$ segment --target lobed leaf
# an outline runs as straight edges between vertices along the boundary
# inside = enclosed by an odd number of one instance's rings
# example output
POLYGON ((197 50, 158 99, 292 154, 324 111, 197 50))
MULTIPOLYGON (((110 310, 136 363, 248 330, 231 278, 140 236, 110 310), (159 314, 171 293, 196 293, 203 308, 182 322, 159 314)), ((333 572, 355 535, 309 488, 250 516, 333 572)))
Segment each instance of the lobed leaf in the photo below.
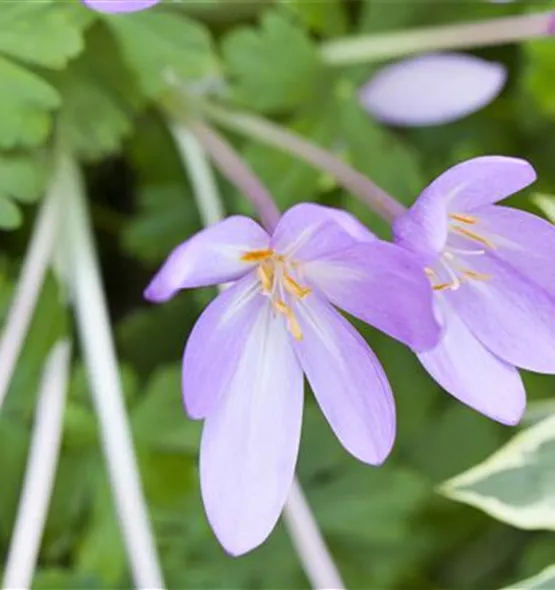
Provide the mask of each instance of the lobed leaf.
POLYGON ((318 99, 319 93, 325 91, 328 74, 319 56, 318 50, 303 29, 277 11, 269 11, 263 17, 259 29, 247 28, 240 28, 227 35, 223 40, 222 48, 228 70, 234 83, 234 92, 237 99, 253 108, 267 112, 278 112, 291 109, 318 99))

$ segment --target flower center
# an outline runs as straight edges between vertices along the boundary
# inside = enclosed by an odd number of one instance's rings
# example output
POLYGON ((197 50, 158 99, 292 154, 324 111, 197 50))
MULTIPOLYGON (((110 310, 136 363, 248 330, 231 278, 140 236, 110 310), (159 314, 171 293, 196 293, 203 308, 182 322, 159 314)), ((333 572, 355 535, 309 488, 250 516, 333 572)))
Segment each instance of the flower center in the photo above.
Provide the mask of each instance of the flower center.
POLYGON ((441 255, 437 264, 433 267, 427 267, 425 271, 430 280, 433 291, 457 290, 464 282, 473 281, 486 281, 492 279, 491 275, 479 272, 473 269, 473 258, 478 257, 486 253, 487 249, 492 249, 496 247, 493 241, 476 230, 475 226, 479 224, 479 218, 471 215, 459 213, 453 213, 449 215, 450 219, 448 239, 444 250, 441 255))
POLYGON ((274 311, 285 318, 289 332, 298 340, 302 340, 303 334, 294 312, 294 305, 311 293, 311 289, 300 284, 296 276, 298 272, 298 263, 270 249, 246 252, 241 258, 247 262, 258 262, 257 273, 261 294, 270 298, 274 311))

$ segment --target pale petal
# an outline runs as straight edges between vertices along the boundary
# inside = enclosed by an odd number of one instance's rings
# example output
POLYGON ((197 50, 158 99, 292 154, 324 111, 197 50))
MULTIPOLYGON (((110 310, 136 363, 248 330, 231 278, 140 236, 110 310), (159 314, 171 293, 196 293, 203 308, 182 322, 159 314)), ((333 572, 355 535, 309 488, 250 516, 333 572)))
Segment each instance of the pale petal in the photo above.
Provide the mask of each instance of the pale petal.
POLYGON ((375 240, 375 236, 353 216, 346 212, 341 210, 309 203, 302 203, 287 210, 280 220, 272 238, 272 248, 281 254, 287 254, 298 260, 314 260, 326 253, 335 251, 352 245, 358 242, 375 240))
POLYGON ((368 243, 360 244, 302 265, 301 269, 309 284, 316 287, 334 304, 406 344, 415 350, 424 350, 434 347, 438 342, 440 330, 433 313, 431 288, 421 266, 410 253, 397 246, 378 240, 368 243))
POLYGON ((525 408, 526 396, 522 381, 517 370, 497 357, 482 345, 478 339, 474 336, 457 315, 445 306, 443 315, 446 320, 442 339, 439 345, 434 349, 418 355, 419 360, 431 375, 444 389, 462 402, 485 415, 504 424, 516 424, 520 419, 525 408))
POLYGON ((249 218, 241 216, 232 216, 199 232, 173 250, 161 268, 146 289, 144 294, 147 299, 154 302, 162 302, 171 298, 181 289, 207 286, 234 280, 248 273, 257 263, 243 260, 242 257, 246 252, 267 249, 269 245, 269 236, 259 225, 249 218))
POLYGON ((187 342, 183 359, 182 380, 184 402, 188 415, 194 419, 205 418, 210 412, 222 395, 228 388, 235 374, 239 361, 246 352, 245 347, 254 324, 260 314, 262 306, 267 305, 268 299, 260 295, 255 274, 250 274, 215 298, 204 311, 193 328, 187 342))
POLYGON ((420 126, 444 124, 464 117, 484 107, 497 97, 504 85, 506 78, 506 67, 499 63, 487 61, 471 55, 456 53, 439 53, 412 58, 384 67, 360 90, 360 100, 365 109, 381 121, 400 126, 420 126))
POLYGON ((555 295, 555 265, 553 259, 555 251, 555 226, 542 218, 527 212, 507 207, 497 206, 488 206, 476 210, 475 214, 478 219, 477 231, 484 227, 486 233, 496 245, 494 255, 500 257, 521 273, 555 295))
POLYGON ((379 464, 383 462, 391 450, 395 435, 395 409, 391 390, 385 374, 379 362, 365 341, 347 321, 326 302, 315 294, 311 294, 296 307, 303 336, 303 340, 295 342, 296 351, 319 405, 339 440, 348 451, 362 461, 372 464, 379 464))
POLYGON ((286 501, 294 473, 300 437, 303 399, 303 375, 291 344, 282 318, 272 312, 267 304, 261 311, 245 345, 245 349, 234 376, 226 392, 206 419, 201 442, 200 465, 202 496, 209 521, 223 547, 232 555, 240 555, 256 547, 264 541, 273 529, 286 501))
POLYGON ((447 238, 449 213, 465 213, 482 206, 491 204, 507 197, 532 183, 536 178, 536 174, 532 166, 524 160, 500 156, 484 156, 465 161, 449 169, 433 181, 423 192, 408 212, 396 220, 394 226, 394 234, 397 243, 410 250, 421 255, 427 264, 444 248, 447 238))
POLYGON ((533 371, 545 373, 555 373, 555 299, 539 286, 527 279, 501 260, 485 254, 473 257, 472 270, 490 276, 489 280, 468 280, 458 290, 445 293, 448 300, 462 319, 478 339, 491 351, 507 363, 533 371))
POLYGON ((114 13, 122 13, 140 11, 151 7, 158 3, 161 0, 82 0, 88 7, 99 12, 114 13))

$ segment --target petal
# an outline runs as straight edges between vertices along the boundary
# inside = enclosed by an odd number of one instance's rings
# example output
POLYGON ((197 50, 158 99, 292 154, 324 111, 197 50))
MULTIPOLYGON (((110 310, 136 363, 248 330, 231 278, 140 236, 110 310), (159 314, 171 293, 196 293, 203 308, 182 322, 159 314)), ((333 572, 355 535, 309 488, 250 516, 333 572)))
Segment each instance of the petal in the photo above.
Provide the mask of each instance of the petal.
POLYGON ((496 245, 494 255, 501 258, 523 275, 534 281, 555 296, 555 264, 553 264, 553 254, 555 250, 555 226, 544 219, 530 213, 507 207, 497 206, 487 206, 475 211, 481 228, 482 224, 487 233, 496 245))
POLYGON ((83 0, 84 4, 94 10, 107 13, 122 13, 140 11, 151 7, 158 3, 161 0, 83 0))
POLYGON ((302 269, 309 283, 317 287, 331 302, 358 318, 372 325, 416 350, 425 350, 433 347, 438 343, 440 328, 433 314, 432 293, 429 283, 421 267, 408 252, 397 246, 378 240, 369 243, 361 244, 303 265, 302 269))
POLYGON ((349 323, 325 301, 313 293, 297 306, 303 340, 295 342, 296 351, 317 400, 331 427, 342 444, 349 452, 362 461, 372 464, 379 464, 383 462, 391 450, 395 435, 395 411, 392 393, 385 374, 379 362, 365 341, 349 323))
POLYGON ((360 90, 360 100, 364 108, 378 119, 390 124, 404 126, 414 126, 437 125, 457 120, 482 108, 496 98, 503 88, 506 78, 506 68, 500 63, 490 62, 471 55, 456 53, 438 53, 407 59, 383 68, 360 90))
POLYGON ((223 547, 233 555, 243 554, 262 543, 273 529, 285 503, 293 479, 300 437, 303 399, 303 376, 282 318, 274 316, 269 305, 264 305, 246 342, 244 353, 226 393, 205 421, 200 450, 200 468, 202 496, 209 521, 223 547))
POLYGON ((484 281, 471 280, 465 283, 457 290, 446 293, 448 300, 476 337, 491 351, 503 360, 513 365, 541 373, 555 373, 555 299, 544 290, 513 269, 503 261, 487 255, 473 257, 472 270, 488 275, 491 279, 484 281))
POLYGON ((263 229, 250 218, 239 216, 232 216, 199 232, 173 250, 144 293, 145 298, 153 302, 163 302, 171 298, 181 289, 207 286, 234 280, 246 274, 255 266, 256 262, 247 262, 242 259, 242 255, 250 251, 268 249, 269 237, 263 229))
POLYGON ((525 408, 526 396, 523 384, 518 371, 512 366, 501 360, 484 347, 456 314, 444 307, 445 326, 441 343, 434 349, 418 355, 419 360, 434 379, 448 392, 465 404, 487 416, 504 424, 513 425, 519 422, 525 408))
POLYGON ((448 212, 463 213, 500 200, 526 187, 536 179, 536 173, 529 163, 521 159, 499 156, 486 156, 468 160, 449 169, 432 182, 422 193, 415 203, 406 214, 397 219, 394 225, 394 234, 397 243, 421 255, 429 263, 437 253, 443 250, 447 238, 448 226, 448 212))
POLYGON ((310 203, 302 203, 287 210, 280 220, 272 238, 272 248, 281 254, 287 254, 299 260, 310 260, 315 259, 328 252, 351 246, 357 242, 374 240, 375 236, 353 216, 341 210, 322 206, 310 203))
POLYGON ((196 323, 187 342, 183 359, 182 382, 184 401, 188 415, 194 419, 205 418, 228 387, 237 369, 238 363, 245 353, 247 340, 262 307, 269 301, 258 292, 256 276, 250 274, 215 298, 204 311, 196 323))

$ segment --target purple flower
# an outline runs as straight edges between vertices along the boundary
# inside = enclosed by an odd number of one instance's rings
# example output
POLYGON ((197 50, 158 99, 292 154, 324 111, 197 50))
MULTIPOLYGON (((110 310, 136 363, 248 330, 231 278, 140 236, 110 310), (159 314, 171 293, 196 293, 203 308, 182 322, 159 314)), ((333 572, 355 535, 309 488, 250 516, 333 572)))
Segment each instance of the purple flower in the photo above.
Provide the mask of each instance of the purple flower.
POLYGON ((509 157, 492 156, 471 159, 448 170, 427 187, 410 210, 396 221, 394 228, 397 243, 417 254, 421 259, 436 295, 437 311, 444 326, 444 335, 436 349, 419 354, 420 361, 437 382, 458 399, 488 416, 508 425, 519 421, 525 406, 525 391, 515 366, 542 373, 555 373, 555 267, 552 256, 555 251, 555 228, 542 218, 511 208, 493 204, 531 184, 537 178, 534 169, 526 161, 509 157))
POLYGON ((364 108, 378 119, 390 124, 402 126, 420 126, 444 124, 464 117, 484 107, 497 97, 504 85, 506 78, 506 68, 501 64, 487 61, 470 55, 457 53, 436 53, 408 59, 387 66, 380 70, 360 90, 360 100, 364 108))
POLYGON ((161 0, 82 0, 85 5, 94 10, 107 13, 123 13, 140 11, 151 7, 158 3, 161 0))
POLYGON ((181 289, 232 282, 205 310, 191 332, 183 358, 183 391, 186 410, 193 419, 205 419, 200 452, 201 489, 208 518, 222 545, 233 555, 245 553, 263 542, 274 527, 286 500, 295 469, 301 431, 304 372, 325 415, 344 448, 363 462, 380 465, 391 450, 395 434, 395 413, 391 390, 380 363, 362 337, 331 304, 338 306, 418 350, 429 349, 438 342, 439 328, 433 316, 430 287, 415 258, 400 247, 380 241, 347 213, 312 204, 299 204, 285 213, 271 237, 251 218, 233 216, 196 234, 173 251, 144 293, 153 302, 165 302, 181 289))

